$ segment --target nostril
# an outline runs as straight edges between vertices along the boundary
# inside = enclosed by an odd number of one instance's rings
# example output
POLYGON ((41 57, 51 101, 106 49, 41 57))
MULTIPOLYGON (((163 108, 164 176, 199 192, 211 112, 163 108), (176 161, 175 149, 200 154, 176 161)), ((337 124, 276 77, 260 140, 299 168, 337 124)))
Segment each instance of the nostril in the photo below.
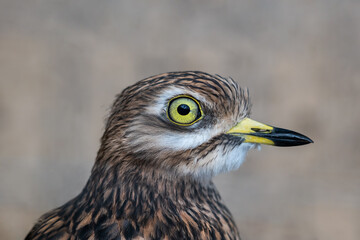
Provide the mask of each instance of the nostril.
POLYGON ((255 128, 251 128, 252 131, 259 133, 271 133, 271 130, 265 129, 255 128))

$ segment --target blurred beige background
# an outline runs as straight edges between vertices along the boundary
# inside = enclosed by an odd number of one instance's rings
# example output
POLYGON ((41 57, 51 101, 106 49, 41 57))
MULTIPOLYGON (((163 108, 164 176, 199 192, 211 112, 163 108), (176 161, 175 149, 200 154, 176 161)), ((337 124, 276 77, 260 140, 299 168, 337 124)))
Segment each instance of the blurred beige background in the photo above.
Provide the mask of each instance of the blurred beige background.
POLYGON ((253 105, 252 118, 274 125, 299 131, 312 138, 315 144, 294 148, 263 147, 262 151, 251 151, 248 159, 238 171, 216 177, 215 181, 225 201, 233 213, 244 239, 270 240, 289 239, 295 240, 340 239, 358 240, 360 232, 360 0, 244 1, 209 0, 191 1, 35 0, 0 0, 0 239, 22 239, 41 214, 64 203, 80 192, 88 177, 96 154, 106 115, 115 95, 126 86, 151 75, 174 70, 199 70, 233 77, 243 86, 249 87, 253 105))

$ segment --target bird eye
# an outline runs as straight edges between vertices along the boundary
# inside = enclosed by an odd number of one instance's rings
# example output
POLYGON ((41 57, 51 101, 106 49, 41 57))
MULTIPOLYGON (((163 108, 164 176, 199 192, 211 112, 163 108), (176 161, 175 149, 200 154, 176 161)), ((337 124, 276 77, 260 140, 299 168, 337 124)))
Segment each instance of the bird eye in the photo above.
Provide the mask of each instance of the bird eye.
POLYGON ((167 113, 168 118, 174 123, 180 125, 187 126, 191 125, 197 121, 202 117, 202 112, 199 104, 197 100, 191 97, 187 96, 177 96, 169 101, 167 113))

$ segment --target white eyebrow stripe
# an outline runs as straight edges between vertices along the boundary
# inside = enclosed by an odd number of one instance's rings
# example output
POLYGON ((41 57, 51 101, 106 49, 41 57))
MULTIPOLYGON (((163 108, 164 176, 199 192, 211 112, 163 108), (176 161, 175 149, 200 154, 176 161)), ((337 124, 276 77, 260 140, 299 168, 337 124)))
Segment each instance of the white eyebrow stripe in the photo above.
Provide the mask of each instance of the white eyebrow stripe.
POLYGON ((145 109, 148 114, 156 114, 160 115, 165 111, 166 113, 168 102, 169 100, 176 96, 181 95, 188 95, 196 99, 200 104, 208 102, 208 100, 207 99, 196 92, 183 87, 170 87, 163 91, 159 94, 155 103, 145 109))

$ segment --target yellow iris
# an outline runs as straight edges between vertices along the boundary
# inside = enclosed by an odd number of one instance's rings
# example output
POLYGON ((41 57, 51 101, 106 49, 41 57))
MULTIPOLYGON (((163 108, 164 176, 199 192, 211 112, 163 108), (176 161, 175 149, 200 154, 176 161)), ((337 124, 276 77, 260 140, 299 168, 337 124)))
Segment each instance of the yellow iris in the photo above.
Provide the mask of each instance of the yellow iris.
POLYGON ((197 100, 191 97, 187 96, 177 96, 169 101, 168 110, 167 114, 169 119, 174 123, 181 125, 187 126, 192 124, 194 123, 201 118, 202 114, 202 112, 199 104, 197 100))

